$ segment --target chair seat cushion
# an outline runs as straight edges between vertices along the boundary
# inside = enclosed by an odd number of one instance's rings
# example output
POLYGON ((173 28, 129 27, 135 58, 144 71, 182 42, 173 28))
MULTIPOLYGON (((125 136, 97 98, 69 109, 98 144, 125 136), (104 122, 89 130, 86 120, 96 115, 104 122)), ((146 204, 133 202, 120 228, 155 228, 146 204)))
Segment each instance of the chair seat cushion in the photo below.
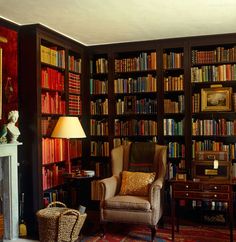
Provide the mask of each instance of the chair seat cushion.
POLYGON ((116 196, 106 200, 105 201, 104 207, 106 208, 113 209, 135 210, 140 210, 147 211, 151 209, 150 203, 148 199, 148 197, 141 196, 137 196, 123 195, 122 196, 118 195, 116 196))

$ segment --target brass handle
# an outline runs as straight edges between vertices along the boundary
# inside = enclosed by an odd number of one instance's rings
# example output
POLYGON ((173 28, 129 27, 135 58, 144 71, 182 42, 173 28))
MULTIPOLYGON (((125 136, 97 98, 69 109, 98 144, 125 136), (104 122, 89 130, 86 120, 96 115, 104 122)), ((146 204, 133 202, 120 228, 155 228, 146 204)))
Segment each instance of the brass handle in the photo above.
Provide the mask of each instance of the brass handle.
POLYGON ((186 186, 187 190, 189 187, 187 184, 186 186))
POLYGON ((186 197, 190 196, 188 195, 190 194, 186 193, 186 197))
POLYGON ((214 194, 214 197, 217 198, 217 194, 214 194))
POLYGON ((217 186, 215 186, 214 189, 217 190, 217 186))

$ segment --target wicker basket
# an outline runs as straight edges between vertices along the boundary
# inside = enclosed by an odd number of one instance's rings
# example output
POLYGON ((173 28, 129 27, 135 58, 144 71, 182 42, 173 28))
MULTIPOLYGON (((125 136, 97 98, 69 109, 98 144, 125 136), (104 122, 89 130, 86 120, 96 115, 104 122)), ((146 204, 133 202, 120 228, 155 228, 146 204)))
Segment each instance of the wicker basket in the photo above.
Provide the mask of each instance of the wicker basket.
POLYGON ((80 231, 87 216, 87 213, 81 214, 76 210, 67 208, 66 205, 60 202, 54 202, 49 204, 47 208, 39 210, 37 213, 39 232, 39 238, 41 242, 72 242, 77 240, 79 236, 80 231), (58 207, 58 205, 61 206, 62 207, 58 207))

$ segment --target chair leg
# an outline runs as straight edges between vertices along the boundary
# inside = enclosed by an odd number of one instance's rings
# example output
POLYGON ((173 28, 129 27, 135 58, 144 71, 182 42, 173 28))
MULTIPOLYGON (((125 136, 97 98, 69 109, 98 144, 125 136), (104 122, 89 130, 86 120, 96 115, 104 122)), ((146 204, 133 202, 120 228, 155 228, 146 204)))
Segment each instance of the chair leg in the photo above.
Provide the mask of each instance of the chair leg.
POLYGON ((154 242, 156 233, 156 226, 155 225, 151 227, 151 241, 154 242))
POLYGON ((105 235, 105 224, 104 223, 100 223, 100 238, 103 238, 105 235))

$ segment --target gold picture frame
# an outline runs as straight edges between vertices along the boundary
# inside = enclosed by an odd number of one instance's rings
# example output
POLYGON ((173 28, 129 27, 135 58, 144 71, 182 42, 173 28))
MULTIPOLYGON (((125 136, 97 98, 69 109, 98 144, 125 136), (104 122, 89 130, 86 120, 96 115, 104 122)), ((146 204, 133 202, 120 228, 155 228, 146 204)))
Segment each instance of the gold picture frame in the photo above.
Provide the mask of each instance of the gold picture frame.
POLYGON ((201 111, 205 112, 206 111, 231 111, 232 93, 232 88, 230 87, 213 87, 209 88, 205 88, 201 89, 201 111))

